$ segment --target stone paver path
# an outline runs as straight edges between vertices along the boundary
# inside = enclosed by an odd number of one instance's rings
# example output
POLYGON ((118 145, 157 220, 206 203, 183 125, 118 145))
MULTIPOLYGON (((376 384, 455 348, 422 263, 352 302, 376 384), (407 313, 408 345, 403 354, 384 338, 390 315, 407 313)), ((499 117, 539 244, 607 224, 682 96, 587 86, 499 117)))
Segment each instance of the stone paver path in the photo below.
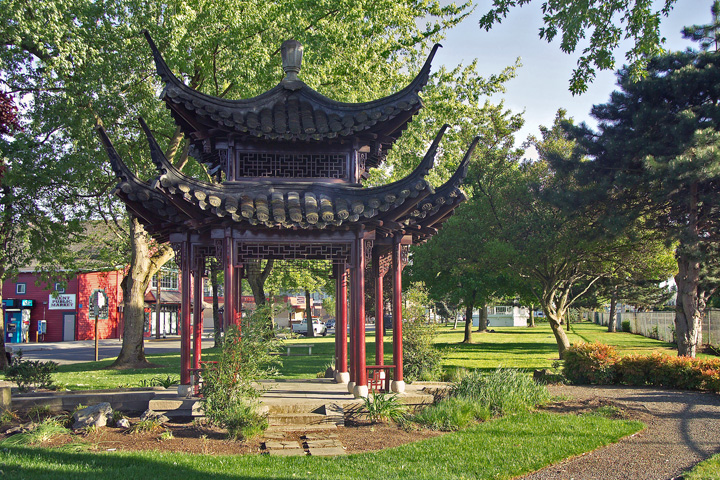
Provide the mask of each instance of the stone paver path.
POLYGON ((264 443, 265 449, 269 455, 282 456, 301 456, 305 455, 318 456, 332 456, 347 455, 346 451, 339 439, 336 433, 321 431, 323 432, 307 432, 301 436, 301 441, 286 438, 285 434, 281 433, 266 434, 264 443))

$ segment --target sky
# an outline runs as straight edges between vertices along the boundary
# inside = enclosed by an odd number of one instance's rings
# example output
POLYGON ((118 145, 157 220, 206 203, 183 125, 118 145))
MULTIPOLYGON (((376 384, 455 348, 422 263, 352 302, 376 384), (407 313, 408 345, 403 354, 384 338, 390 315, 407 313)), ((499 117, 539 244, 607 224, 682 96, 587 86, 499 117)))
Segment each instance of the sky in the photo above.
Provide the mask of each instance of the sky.
MULTIPOLYGON (((550 44, 539 38, 539 29, 542 25, 541 0, 536 0, 521 8, 512 9, 504 21, 487 32, 479 27, 478 20, 491 6, 491 0, 479 0, 474 13, 449 33, 436 57, 436 61, 450 68, 460 63, 467 64, 477 57, 479 73, 484 77, 499 72, 519 57, 523 66, 517 72, 517 77, 506 84, 506 92, 492 97, 493 102, 504 101, 506 107, 515 112, 524 112, 525 125, 516 138, 516 144, 520 145, 530 134, 539 136, 539 125, 551 125, 558 108, 564 108, 577 123, 585 121, 592 126, 596 126, 589 115, 592 105, 607 102, 612 91, 616 89, 615 73, 610 71, 600 72, 585 94, 573 96, 568 89, 570 78, 579 54, 564 54, 559 47, 559 39, 550 44)), ((711 19, 710 8, 713 0, 678 0, 669 16, 662 19, 661 35, 666 38, 665 50, 683 50, 691 46, 696 49, 697 44, 683 39, 680 32, 685 25, 709 23, 711 19)), ((623 65, 626 48, 621 45, 615 56, 617 68, 623 65)))

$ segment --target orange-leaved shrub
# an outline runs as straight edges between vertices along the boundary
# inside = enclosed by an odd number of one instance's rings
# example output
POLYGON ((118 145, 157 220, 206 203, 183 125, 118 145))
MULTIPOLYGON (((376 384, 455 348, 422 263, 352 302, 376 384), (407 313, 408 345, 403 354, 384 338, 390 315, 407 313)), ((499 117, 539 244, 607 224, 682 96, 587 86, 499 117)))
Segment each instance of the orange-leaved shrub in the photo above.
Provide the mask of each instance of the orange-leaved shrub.
POLYGON ((563 372, 567 380, 576 384, 610 384, 615 383, 616 377, 616 372, 615 365, 619 358, 618 354, 614 347, 600 343, 579 343, 573 345, 565 351, 564 358, 564 367, 563 372))
POLYGON ((629 355, 620 357, 613 347, 598 343, 580 343, 572 346, 565 352, 564 375, 569 382, 579 384, 611 384, 616 383, 637 386, 647 385, 683 389, 720 391, 720 359, 700 359, 674 356, 657 353, 646 355, 629 355))

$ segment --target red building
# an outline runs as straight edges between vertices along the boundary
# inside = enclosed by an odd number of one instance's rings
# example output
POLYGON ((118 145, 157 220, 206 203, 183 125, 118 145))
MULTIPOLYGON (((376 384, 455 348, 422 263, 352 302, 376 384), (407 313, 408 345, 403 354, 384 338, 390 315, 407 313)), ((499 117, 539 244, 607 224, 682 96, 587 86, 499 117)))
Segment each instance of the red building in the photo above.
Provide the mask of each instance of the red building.
POLYGON ((4 282, 2 294, 7 343, 34 342, 50 342, 94 339, 95 322, 97 317, 99 339, 119 338, 122 332, 122 306, 123 299, 121 285, 124 273, 121 269, 104 272, 88 272, 78 273, 68 281, 64 288, 61 283, 49 284, 40 280, 35 272, 22 272, 15 278, 4 282))

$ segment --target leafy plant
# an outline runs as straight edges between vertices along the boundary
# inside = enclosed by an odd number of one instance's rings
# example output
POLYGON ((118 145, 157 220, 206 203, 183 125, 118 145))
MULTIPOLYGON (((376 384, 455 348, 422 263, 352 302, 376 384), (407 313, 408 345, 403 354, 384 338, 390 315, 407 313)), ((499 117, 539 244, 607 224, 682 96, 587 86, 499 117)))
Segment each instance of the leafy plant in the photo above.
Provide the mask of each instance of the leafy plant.
POLYGON ((159 419, 155 418, 150 418, 145 420, 141 420, 130 428, 130 433, 148 433, 155 432, 159 431, 163 429, 162 423, 159 419))
POLYGON ((622 321, 621 323, 623 332, 631 333, 631 322, 629 321, 622 321))
POLYGON ((369 420, 373 423, 378 423, 388 421, 400 422, 405 415, 406 410, 406 406, 399 401, 396 394, 389 394, 378 392, 374 392, 363 398, 363 406, 369 420))
POLYGON ((0 425, 3 426, 14 423, 19 421, 19 417, 17 413, 8 409, 3 411, 0 415, 0 425))
POLYGON ((19 359, 15 361, 6 369, 5 374, 7 380, 14 382, 18 385, 18 389, 22 392, 26 392, 33 386, 40 388, 48 388, 52 386, 53 382, 51 374, 58 370, 58 363, 50 361, 46 362, 19 359))
POLYGON ((29 409, 27 414, 30 419, 36 422, 40 422, 42 419, 46 418, 51 415, 50 407, 47 405, 34 405, 29 409))
POLYGON ((424 309, 412 305, 403 315, 407 317, 403 324, 403 352, 404 376, 407 381, 411 382, 417 380, 435 380, 439 378, 442 372, 441 366, 442 354, 434 345, 434 340, 436 333, 436 328, 434 324, 428 324, 424 316, 424 309))
POLYGON ((14 435, 0 442, 1 446, 35 445, 49 440, 57 436, 69 433, 67 428, 63 425, 61 421, 54 417, 51 417, 44 420, 31 431, 14 435))
POLYGON ((468 426, 475 421, 488 419, 491 415, 490 409, 486 406, 479 403, 471 399, 463 397, 448 397, 422 410, 413 416, 412 420, 429 428, 434 430, 447 431, 454 431, 459 430, 468 426))
POLYGON ((163 441, 165 440, 169 440, 174 438, 173 432, 171 430, 167 429, 165 431, 160 434, 159 439, 163 441))
POLYGON ((253 383, 276 372, 274 367, 279 363, 279 357, 270 354, 279 350, 280 343, 272 330, 272 309, 269 305, 257 308, 243 325, 242 334, 235 326, 231 326, 226 332, 220 355, 216 364, 211 364, 203 374, 204 382, 201 390, 203 407, 206 417, 213 423, 227 429, 231 438, 247 438, 263 430, 267 425, 267 421, 258 413, 257 404, 254 400, 261 394, 253 383))
POLYGON ((569 382, 579 384, 611 384, 615 382, 616 378, 616 372, 615 365, 618 360, 618 355, 616 349, 611 346, 599 343, 580 343, 572 345, 565 353, 563 373, 569 382))
POLYGON ((486 374, 476 371, 470 372, 453 386, 451 396, 472 400, 485 407, 494 415, 503 415, 517 413, 530 410, 537 405, 545 403, 550 400, 550 395, 546 387, 535 383, 529 374, 515 369, 499 368, 493 372, 486 374))
POLYGON ((179 377, 174 377, 169 375, 164 378, 160 376, 157 376, 150 379, 144 379, 139 382, 139 386, 143 388, 159 387, 168 388, 174 385, 179 384, 180 380, 179 377))

